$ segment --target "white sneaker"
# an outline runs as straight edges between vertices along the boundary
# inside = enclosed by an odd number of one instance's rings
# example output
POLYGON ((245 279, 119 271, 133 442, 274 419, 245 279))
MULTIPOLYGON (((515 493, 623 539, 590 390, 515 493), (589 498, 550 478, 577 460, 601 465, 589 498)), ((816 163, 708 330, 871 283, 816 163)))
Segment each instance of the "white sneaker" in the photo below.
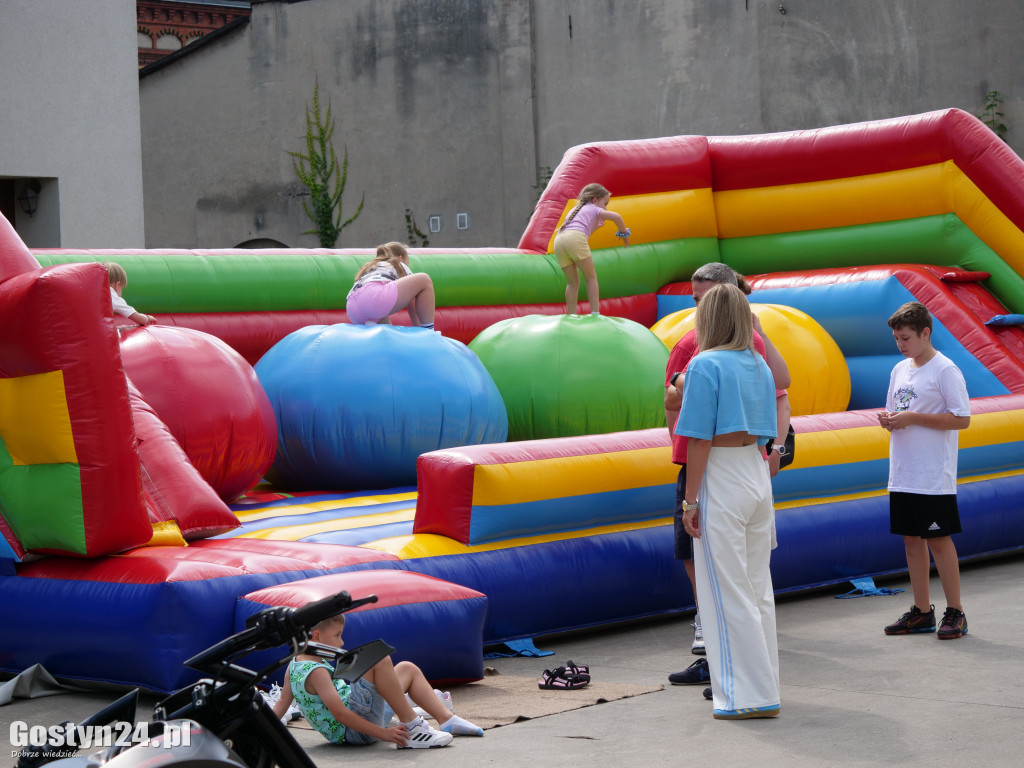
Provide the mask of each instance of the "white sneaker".
MULTIPOLYGON (((454 706, 450 692, 433 689, 435 695, 441 703, 445 705, 449 713, 454 713, 454 706)), ((425 710, 415 704, 407 692, 405 695, 406 700, 412 708, 415 714, 420 717, 427 718, 431 717, 425 710)), ((392 717, 392 724, 398 722, 397 717, 392 717)))
POLYGON ((451 694, 447 691, 442 691, 438 689, 434 689, 434 693, 437 697, 446 707, 450 713, 454 713, 454 706, 451 694))
POLYGON ((406 734, 407 742, 404 747, 397 747, 400 749, 405 748, 420 749, 446 746, 452 742, 453 736, 449 733, 445 733, 432 728, 428 725, 422 717, 418 717, 408 728, 406 734))
MULTIPOLYGON (((431 716, 426 711, 421 708, 415 706, 412 707, 414 714, 418 717, 426 719, 431 716)), ((389 722, 385 727, 392 728, 400 724, 401 722, 397 715, 393 715, 389 722)))
MULTIPOLYGON (((262 696, 268 705, 272 708, 276 705, 280 698, 282 691, 280 686, 274 683, 269 692, 259 690, 262 696)), ((298 707, 293 701, 286 713, 281 719, 284 724, 302 718, 301 712, 298 707)))
POLYGON ((693 624, 695 632, 693 642, 691 646, 691 652, 695 655, 706 655, 706 650, 702 630, 699 611, 695 614, 695 618, 693 624))
MULTIPOLYGON (((414 714, 418 717, 425 718, 429 718, 430 716, 425 710, 415 704, 407 693, 405 696, 407 702, 413 710, 414 714)), ((395 715, 390 723, 392 727, 400 721, 395 715)))

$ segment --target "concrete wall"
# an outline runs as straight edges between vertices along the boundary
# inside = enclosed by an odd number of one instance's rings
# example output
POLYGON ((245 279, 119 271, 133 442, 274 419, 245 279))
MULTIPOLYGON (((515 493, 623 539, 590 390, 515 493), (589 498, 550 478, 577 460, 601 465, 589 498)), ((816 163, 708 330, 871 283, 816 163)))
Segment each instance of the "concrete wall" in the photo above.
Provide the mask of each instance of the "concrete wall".
POLYGON ((329 2, 315 0, 296 4, 256 3, 249 25, 141 79, 147 242, 152 247, 230 247, 251 239, 270 238, 298 248, 318 245, 316 236, 300 234, 312 226, 302 210, 304 188, 296 178, 288 152, 304 149, 305 111, 318 80, 321 106, 331 105, 336 124, 334 143, 338 152, 349 149, 349 176, 343 203, 346 219, 365 195, 364 213, 341 237, 336 246, 365 246, 406 237, 404 211, 410 207, 424 232, 430 215, 442 216, 443 230, 430 243, 471 247, 517 240, 530 210, 533 176, 528 3, 379 1, 329 2), (470 229, 456 230, 456 213, 468 213, 470 229))
POLYGON ((336 120, 335 147, 349 149, 349 178, 344 200, 346 218, 365 194, 364 214, 338 240, 337 247, 366 247, 390 239, 405 240, 404 208, 412 208, 422 230, 431 214, 441 216, 443 230, 430 236, 431 247, 516 246, 537 197, 537 169, 556 166, 567 148, 583 142, 684 134, 732 135, 817 127, 958 107, 977 114, 988 90, 1000 90, 1011 145, 1024 144, 1024 76, 1010 58, 1015 43, 1024 38, 1024 14, 1015 0, 978 0, 970 4, 945 0, 782 0, 742 0, 346 0, 310 0, 291 4, 255 1, 250 24, 141 79, 147 246, 152 247, 227 247, 266 238, 299 248, 318 244, 300 207, 304 189, 295 177, 288 151, 303 148, 305 106, 318 78, 322 103, 330 100, 336 120), (466 212, 470 228, 457 231, 454 215, 466 212))
POLYGON ((141 247, 144 243, 141 152, 134 0, 103 0, 88 3, 59 0, 0 0, 0 69, 4 74, 4 85, 0 90, 0 178, 39 179, 42 185, 36 214, 30 218, 15 207, 16 229, 30 247, 141 247))
POLYGON ((636 4, 571 0, 564 3, 537 3, 537 41, 539 154, 549 163, 565 146, 590 140, 689 134, 726 135, 793 130, 884 118, 952 107, 980 113, 986 91, 994 88, 1003 94, 1011 144, 1024 141, 1024 73, 1014 62, 1013 48, 1024 32, 1024 13, 1019 3, 1006 0, 978 0, 970 4, 941 0, 782 0, 786 14, 779 13, 780 0, 641 0, 636 4))

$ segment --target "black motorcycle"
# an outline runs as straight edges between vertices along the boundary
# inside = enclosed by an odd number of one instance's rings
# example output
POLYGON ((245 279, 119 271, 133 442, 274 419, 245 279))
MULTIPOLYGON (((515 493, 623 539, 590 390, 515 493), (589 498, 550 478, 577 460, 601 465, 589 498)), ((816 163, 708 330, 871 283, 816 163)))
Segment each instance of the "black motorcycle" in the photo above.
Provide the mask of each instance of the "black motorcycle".
POLYGON ((66 722, 47 728, 48 743, 23 748, 16 768, 34 768, 46 764, 62 768, 132 768, 158 764, 163 768, 186 768, 190 766, 237 768, 316 768, 313 762, 269 706, 257 685, 288 663, 294 654, 314 654, 336 663, 335 676, 353 682, 394 649, 378 640, 348 651, 310 642, 311 629, 325 619, 378 600, 376 595, 354 600, 345 591, 299 608, 272 607, 250 617, 245 629, 187 660, 185 665, 208 676, 169 695, 156 705, 152 720, 134 726, 139 692, 134 690, 78 724, 66 722), (289 645, 289 654, 257 672, 235 662, 251 652, 289 645), (79 756, 76 749, 84 744, 74 736, 98 733, 117 737, 111 745, 91 755, 79 756))

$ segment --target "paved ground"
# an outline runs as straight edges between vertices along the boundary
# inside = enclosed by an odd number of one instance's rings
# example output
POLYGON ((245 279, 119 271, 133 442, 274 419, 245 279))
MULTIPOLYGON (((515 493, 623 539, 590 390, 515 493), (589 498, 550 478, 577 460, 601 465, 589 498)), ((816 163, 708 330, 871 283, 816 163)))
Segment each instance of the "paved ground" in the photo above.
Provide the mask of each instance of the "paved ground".
MULTIPOLYGON (((778 601, 778 617, 783 711, 778 719, 735 722, 715 721, 699 687, 666 686, 663 691, 490 730, 480 739, 460 738, 450 748, 420 752, 400 751, 382 744, 359 750, 328 745, 312 732, 296 732, 319 768, 342 768, 356 761, 362 767, 409 765, 455 768, 487 766, 592 766, 600 762, 612 766, 689 766, 820 768, 824 766, 1021 766, 1024 762, 1024 556, 1015 556, 967 566, 963 569, 964 601, 970 625, 970 635, 956 641, 938 641, 934 635, 884 637, 882 627, 909 607, 909 595, 838 600, 839 587, 778 601)), ((634 624, 595 632, 538 639, 537 646, 557 653, 541 659, 501 659, 487 662, 505 674, 531 676, 567 657, 591 665, 595 678, 612 682, 664 683, 667 674, 691 663, 689 619, 634 624)), ((9 748, 9 724, 14 720, 45 725, 66 718, 79 720, 113 697, 100 694, 76 694, 14 703, 0 708, 0 743, 9 748)), ((933 601, 943 608, 939 583, 932 578, 933 601)), ((909 587, 905 579, 885 580, 884 586, 909 587)))

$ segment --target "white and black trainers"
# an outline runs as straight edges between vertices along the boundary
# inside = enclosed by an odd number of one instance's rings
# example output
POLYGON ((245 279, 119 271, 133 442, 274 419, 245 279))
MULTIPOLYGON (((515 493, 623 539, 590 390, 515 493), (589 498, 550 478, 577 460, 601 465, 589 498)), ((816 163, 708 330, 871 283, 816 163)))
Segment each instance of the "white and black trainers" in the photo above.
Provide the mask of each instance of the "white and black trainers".
MULTIPOLYGON (((282 693, 282 689, 278 684, 274 683, 269 692, 260 689, 260 693, 268 705, 272 708, 276 705, 279 700, 282 693)), ((283 723, 287 725, 288 723, 302 718, 302 714, 294 700, 285 714, 281 719, 283 723)))
POLYGON ((454 706, 451 693, 447 691, 442 691, 435 688, 434 693, 437 697, 446 707, 450 713, 454 714, 454 706))
POLYGON ((406 734, 407 742, 403 748, 420 749, 446 746, 452 742, 453 738, 452 734, 443 732, 430 727, 422 717, 418 717, 413 723, 408 726, 406 734))
POLYGON ((695 655, 706 655, 706 649, 702 629, 699 610, 695 615, 693 624, 694 628, 694 639, 691 648, 691 653, 695 655))
MULTIPOLYGON (((434 689, 434 694, 438 699, 447 709, 450 714, 454 714, 454 704, 450 692, 434 689)), ((415 715, 425 718, 430 718, 430 715, 425 710, 414 703, 408 693, 405 696, 406 700, 412 708, 415 715)), ((393 716, 388 727, 393 727, 400 722, 397 716, 393 716)))

